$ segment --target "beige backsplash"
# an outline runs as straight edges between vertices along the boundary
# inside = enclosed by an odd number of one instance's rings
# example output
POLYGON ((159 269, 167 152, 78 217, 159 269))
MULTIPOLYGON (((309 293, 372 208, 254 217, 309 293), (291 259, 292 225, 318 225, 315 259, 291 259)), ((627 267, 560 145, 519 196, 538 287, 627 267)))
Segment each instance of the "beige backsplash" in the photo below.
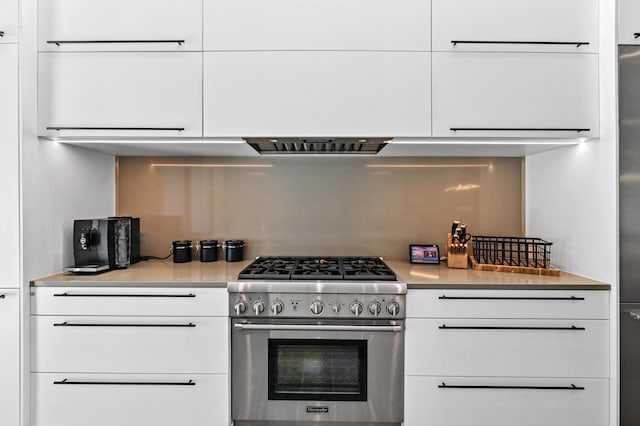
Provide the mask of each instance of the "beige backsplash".
POLYGON ((425 158, 323 157, 319 158, 285 157, 249 158, 119 157, 117 174, 117 214, 141 217, 142 255, 167 256, 171 241, 182 239, 244 239, 248 245, 244 255, 246 259, 261 255, 378 255, 393 259, 407 258, 409 243, 435 243, 444 246, 452 220, 459 219, 467 223, 470 233, 521 236, 523 228, 523 161, 519 158, 425 158))

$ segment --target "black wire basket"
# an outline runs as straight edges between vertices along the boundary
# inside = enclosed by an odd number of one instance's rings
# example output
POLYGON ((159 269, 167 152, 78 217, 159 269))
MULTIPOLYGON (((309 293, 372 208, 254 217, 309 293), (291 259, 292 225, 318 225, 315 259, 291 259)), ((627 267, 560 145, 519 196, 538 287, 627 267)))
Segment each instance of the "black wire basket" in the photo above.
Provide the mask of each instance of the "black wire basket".
POLYGON ((521 267, 544 268, 550 268, 550 250, 553 243, 537 238, 515 237, 487 236, 473 236, 473 242, 472 246, 474 259, 481 264, 501 265, 521 267))

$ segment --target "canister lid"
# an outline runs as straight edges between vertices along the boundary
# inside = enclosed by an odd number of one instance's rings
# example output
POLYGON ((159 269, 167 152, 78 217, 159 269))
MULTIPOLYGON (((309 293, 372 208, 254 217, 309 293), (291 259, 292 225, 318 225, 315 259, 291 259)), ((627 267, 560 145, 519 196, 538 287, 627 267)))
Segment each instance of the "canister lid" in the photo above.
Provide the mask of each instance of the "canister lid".
POLYGON ((218 247, 218 240, 201 240, 199 243, 201 247, 208 247, 206 248, 214 247, 218 247))
POLYGON ((173 241, 172 244, 175 247, 180 247, 182 248, 187 247, 191 247, 192 245, 192 241, 190 240, 179 240, 177 241, 173 241))
POLYGON ((225 246, 228 248, 240 248, 245 246, 245 242, 242 240, 229 240, 225 241, 225 246))

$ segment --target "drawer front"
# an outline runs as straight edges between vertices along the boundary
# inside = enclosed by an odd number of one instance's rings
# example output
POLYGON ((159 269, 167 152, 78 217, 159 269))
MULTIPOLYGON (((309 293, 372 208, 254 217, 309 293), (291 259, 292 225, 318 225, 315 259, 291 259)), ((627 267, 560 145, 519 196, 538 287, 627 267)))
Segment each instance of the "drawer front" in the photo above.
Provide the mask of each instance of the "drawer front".
POLYGON ((0 289, 0 404, 0 424, 11 426, 19 424, 20 390, 20 344, 19 335, 20 331, 19 314, 19 289, 0 289))
POLYGON ((428 53, 394 52, 216 52, 204 54, 205 98, 204 104, 205 136, 300 137, 350 137, 428 136, 430 132, 430 57, 428 53))
POLYGON ((39 53, 39 135, 44 136, 133 137, 139 136, 176 137, 202 136, 202 83, 201 54, 186 52, 106 52, 102 53, 39 53))
POLYGON ((640 3, 636 0, 619 0, 619 9, 618 13, 619 17, 618 24, 618 44, 640 44, 640 3))
POLYGON ((555 379, 444 377, 415 377, 405 377, 405 426, 584 426, 601 426, 609 424, 609 381, 605 379, 583 379, 569 378, 555 379), (478 386, 479 388, 456 388, 451 386, 478 386), (525 389, 513 389, 513 385, 525 389), (480 388, 484 386, 490 386, 493 388, 480 388), (538 389, 544 387, 552 389, 538 389))
POLYGON ((202 0, 111 0, 107 2, 99 0, 39 0, 39 51, 130 51, 165 51, 202 50, 202 0))
POLYGON ((433 0, 433 51, 512 51, 563 52, 598 52, 598 0, 433 0))
POLYGON ((430 0, 398 0, 391 2, 383 0, 351 0, 347 2, 339 0, 309 0, 302 3, 295 0, 247 0, 240 2, 232 0, 204 1, 204 24, 205 50, 369 50, 430 51, 430 0))
POLYGON ((18 43, 19 39, 19 30, 18 21, 19 1, 17 0, 0 0, 0 30, 3 34, 0 38, 0 44, 5 43, 18 43))
POLYGON ((409 319, 406 324, 406 374, 423 375, 498 376, 527 377, 588 377, 601 378, 609 376, 609 321, 603 320, 482 320, 460 319, 409 319))
POLYGON ((178 318, 144 317, 33 316, 31 322, 32 340, 31 367, 33 372, 85 372, 110 373, 228 373, 228 318, 182 317, 178 318))
POLYGON ((566 138, 595 137, 599 135, 598 80, 598 56, 593 54, 472 52, 452 53, 434 52, 432 57, 433 63, 433 101, 433 137, 547 137, 566 138))
POLYGON ((204 425, 219 426, 228 426, 228 375, 132 375, 48 374, 40 373, 31 375, 32 385, 32 426, 139 426, 143 425, 164 426, 200 426, 204 425))
POLYGON ((120 287, 116 288, 92 287, 37 287, 31 289, 31 313, 38 315, 83 315, 168 316, 228 316, 228 295, 226 289, 220 288, 142 288, 120 287))
POLYGON ((407 297, 407 317, 412 318, 489 318, 586 319, 609 319, 609 291, 516 290, 409 290, 407 297))

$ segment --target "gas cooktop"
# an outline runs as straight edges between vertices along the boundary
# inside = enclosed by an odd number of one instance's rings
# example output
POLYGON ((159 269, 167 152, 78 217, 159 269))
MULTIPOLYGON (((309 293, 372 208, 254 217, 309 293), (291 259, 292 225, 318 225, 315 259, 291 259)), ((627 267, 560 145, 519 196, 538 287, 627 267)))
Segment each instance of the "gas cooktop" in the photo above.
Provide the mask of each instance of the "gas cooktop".
POLYGON ((239 273, 239 279, 246 280, 332 280, 371 281, 396 281, 397 277, 381 258, 377 257, 289 257, 267 256, 259 257, 239 273))

